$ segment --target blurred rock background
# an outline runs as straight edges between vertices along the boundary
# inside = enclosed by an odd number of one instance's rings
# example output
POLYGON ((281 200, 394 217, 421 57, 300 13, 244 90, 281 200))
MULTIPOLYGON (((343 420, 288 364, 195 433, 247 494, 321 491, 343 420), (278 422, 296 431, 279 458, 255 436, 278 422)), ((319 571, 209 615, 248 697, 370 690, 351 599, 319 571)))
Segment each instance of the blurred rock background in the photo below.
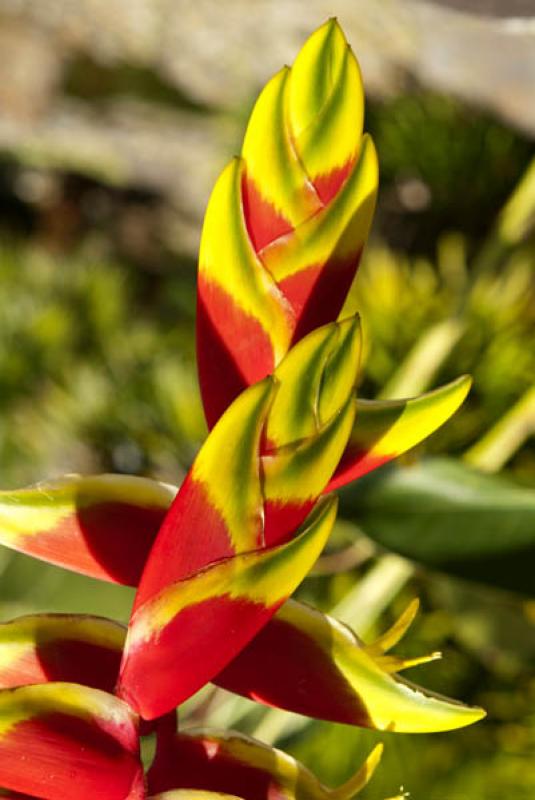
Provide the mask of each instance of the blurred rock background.
MULTIPOLYGON (((381 190, 374 232, 350 302, 363 313, 367 351, 361 384, 362 396, 408 396, 469 371, 475 376, 470 400, 452 422, 405 461, 417 462, 424 453, 445 452, 486 472, 506 471, 519 487, 535 488, 535 277, 535 4, 530 0, 308 0, 224 0, 77 0, 0 0, 0 461, 3 489, 73 471, 142 473, 179 484, 205 434, 195 374, 194 350, 195 264, 202 215, 214 178, 239 146, 248 114, 259 88, 282 63, 290 63, 307 35, 328 16, 337 15, 362 65, 368 99, 366 125, 376 140, 381 164, 381 190)), ((444 664, 422 669, 421 683, 487 706, 490 721, 462 733, 431 737, 387 737, 385 766, 364 797, 394 796, 402 782, 412 796, 435 800, 531 800, 535 794, 535 607, 525 590, 503 592, 504 583, 514 588, 514 574, 498 588, 445 575, 385 552, 362 533, 358 511, 339 526, 330 557, 303 589, 303 596, 338 612, 364 634, 384 625, 417 592, 426 609, 407 647, 444 650, 444 664)), ((264 712, 217 692, 201 698, 189 711, 194 719, 238 726, 287 747, 334 784, 344 779, 374 735, 264 712)), ((129 592, 68 575, 4 551, 0 555, 2 619, 33 609, 93 611, 123 618, 128 614, 129 592)), ((467 536, 486 533, 488 524, 472 509, 461 519, 467 536)), ((525 568, 535 575, 534 547, 525 568)))

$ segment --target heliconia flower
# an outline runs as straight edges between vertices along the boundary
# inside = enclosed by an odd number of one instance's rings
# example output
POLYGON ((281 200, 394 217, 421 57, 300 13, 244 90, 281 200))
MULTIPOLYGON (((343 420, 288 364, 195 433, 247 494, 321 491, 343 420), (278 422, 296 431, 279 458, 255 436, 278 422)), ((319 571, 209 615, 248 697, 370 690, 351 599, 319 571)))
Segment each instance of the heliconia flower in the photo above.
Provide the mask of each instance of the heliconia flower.
POLYGON ((289 599, 277 614, 214 680, 217 685, 263 703, 320 719, 390 731, 413 733, 445 731, 469 725, 485 716, 485 712, 428 692, 399 678, 397 672, 437 658, 439 654, 407 659, 386 654, 389 649, 398 643, 413 619, 418 606, 417 600, 411 604, 393 627, 371 645, 365 645, 346 625, 308 606, 289 599))
POLYGON ((7 789, 46 800, 101 798, 108 800, 141 800, 144 796, 143 771, 139 756, 138 717, 127 704, 110 694, 73 683, 47 683, 0 690, 0 782, 7 789))
POLYGON ((378 177, 377 158, 370 138, 362 135, 363 113, 363 90, 358 64, 336 20, 330 20, 312 35, 301 50, 292 68, 284 68, 266 85, 253 110, 243 144, 242 157, 231 162, 219 178, 209 202, 205 218, 199 258, 197 335, 199 375, 206 415, 210 428, 242 389, 272 373, 292 345, 314 329, 337 318, 354 277, 373 216, 378 177))
MULTIPOLYGON (((231 162, 217 181, 206 212, 199 259, 197 343, 200 384, 206 416, 210 428, 242 389, 272 373, 291 347, 311 330, 337 318, 352 283, 373 216, 378 178, 377 161, 372 141, 362 131, 364 101, 359 66, 336 20, 329 20, 308 39, 291 68, 284 68, 270 80, 260 95, 253 110, 244 139, 242 157, 231 162)), ((468 377, 439 391, 445 393, 386 404, 359 400, 356 427, 330 487, 335 489, 393 458, 425 438, 454 413, 469 389, 468 377)))
POLYGON ((376 746, 359 770, 343 785, 335 789, 329 789, 320 783, 314 775, 296 760, 283 752, 244 735, 232 732, 227 733, 209 730, 198 730, 159 739, 154 763, 148 773, 149 792, 162 792, 180 782, 181 787, 231 793, 247 800, 270 800, 275 797, 285 800, 350 800, 367 784, 379 762, 382 752, 382 745, 376 746))
POLYGON ((415 399, 381 402, 356 400, 355 389, 361 346, 359 319, 337 319, 356 272, 373 214, 377 184, 377 163, 372 141, 362 134, 363 102, 359 67, 336 21, 330 20, 309 38, 291 69, 285 68, 268 83, 254 108, 239 159, 231 163, 218 180, 208 207, 201 245, 198 300, 198 343, 201 386, 210 433, 180 489, 145 479, 124 476, 68 477, 27 489, 0 492, 0 543, 38 558, 103 580, 139 586, 128 628, 101 617, 55 614, 30 615, 0 625, 0 785, 11 800, 85 800, 251 800, 349 800, 366 784, 382 755, 379 745, 347 784, 329 790, 298 762, 275 749, 234 733, 176 731, 176 707, 209 681, 257 701, 328 720, 384 730, 419 732, 453 729, 478 720, 485 714, 401 681, 396 672, 437 657, 403 658, 387 654, 406 631, 417 609, 414 602, 389 631, 368 646, 338 621, 288 599, 321 554, 336 518, 337 500, 330 492, 410 448, 441 425, 462 402, 470 385, 467 377, 415 399), (139 736, 156 731, 156 757, 145 781, 140 757, 139 736))
MULTIPOLYGON (((418 603, 413 602, 390 630, 371 645, 366 645, 345 626, 328 616, 294 600, 288 600, 258 634, 213 680, 216 685, 259 702, 315 718, 397 732, 434 732, 462 727, 480 719, 485 712, 427 692, 423 688, 402 681, 396 673, 439 656, 438 654, 408 659, 386 654, 404 634, 415 615, 418 603)), ((116 685, 126 631, 125 627, 104 618, 81 615, 41 614, 22 617, 0 625, 0 688, 55 681, 70 681, 109 691, 116 685)))

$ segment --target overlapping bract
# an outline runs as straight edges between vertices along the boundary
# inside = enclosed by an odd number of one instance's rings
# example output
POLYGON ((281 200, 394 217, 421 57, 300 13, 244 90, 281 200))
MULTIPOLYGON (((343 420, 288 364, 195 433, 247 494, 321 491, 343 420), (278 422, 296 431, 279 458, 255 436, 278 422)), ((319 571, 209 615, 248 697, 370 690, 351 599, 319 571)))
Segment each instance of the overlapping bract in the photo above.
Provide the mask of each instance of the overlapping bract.
POLYGON ((159 716, 187 698, 228 663, 269 619, 300 583, 317 559, 334 523, 335 507, 331 499, 318 502, 340 459, 352 428, 355 406, 353 389, 357 373, 360 329, 356 319, 327 325, 306 337, 284 358, 273 379, 267 378, 243 392, 219 420, 198 455, 165 520, 152 549, 138 589, 126 644, 118 691, 147 718, 159 716), (149 676, 157 667, 159 679, 156 683, 149 676))
POLYGON ((356 272, 374 210, 378 170, 372 140, 362 135, 363 91, 358 65, 337 23, 332 19, 309 38, 291 69, 286 68, 273 77, 262 92, 252 112, 243 145, 242 156, 229 164, 216 184, 206 212, 199 259, 198 298, 198 365, 203 398, 208 424, 212 426, 227 406, 247 386, 272 373, 290 347, 312 330, 337 318, 356 272))
MULTIPOLYGON (((80 573, 105 580, 137 586, 156 535, 175 496, 178 488, 147 479, 127 476, 102 475, 89 477, 73 476, 27 488, 0 492, 0 544, 80 573)), ((326 489, 335 489, 400 455, 441 426, 461 405, 469 389, 471 379, 463 377, 445 386, 413 399, 394 401, 371 401, 357 399, 355 419, 346 448, 326 489)), ((229 451, 234 445, 235 436, 230 438, 229 451)), ((188 536, 188 528, 180 536, 188 536)))
POLYGON ((288 598, 318 558, 336 517, 336 499, 328 493, 409 449, 442 425, 462 402, 471 383, 467 377, 415 399, 383 402, 356 400, 355 391, 361 344, 359 318, 338 319, 357 269, 372 217, 377 186, 377 161, 372 141, 362 133, 363 101, 359 67, 337 23, 332 19, 310 37, 293 65, 274 76, 259 97, 248 126, 241 155, 224 170, 210 199, 202 237, 198 289, 198 362, 204 406, 211 432, 180 489, 145 479, 122 476, 71 477, 21 490, 0 493, 0 542, 19 551, 96 578, 139 587, 128 630, 107 619, 73 615, 31 615, 0 625, 0 782, 13 798, 139 800, 243 800, 279 797, 289 800, 348 800, 366 784, 380 757, 377 747, 352 779, 336 790, 325 789, 303 766, 279 751, 239 735, 208 731, 176 733, 175 707, 208 681, 261 702, 328 720, 392 731, 418 732, 448 730, 475 722, 485 713, 428 693, 399 679, 396 672, 437 656, 405 659, 387 654, 409 626, 417 607, 413 603, 390 631, 368 646, 338 621, 288 598), (157 757, 145 778, 139 756, 139 735, 157 731, 157 757))
MULTIPOLYGON (((404 683, 395 673, 437 657, 437 653, 419 658, 403 659, 386 653, 400 640, 414 616, 418 604, 413 603, 392 629, 371 645, 365 645, 346 627, 332 618, 296 601, 288 600, 263 629, 213 680, 217 685, 260 702, 320 719, 399 732, 426 732, 452 729, 470 724, 482 716, 483 711, 426 693, 424 689, 404 683)), ((126 631, 122 626, 103 618, 79 615, 43 615, 23 617, 0 625, 0 688, 54 681, 81 683, 105 691, 112 691, 117 680, 126 631)), ((148 674, 161 676, 157 666, 148 674)))

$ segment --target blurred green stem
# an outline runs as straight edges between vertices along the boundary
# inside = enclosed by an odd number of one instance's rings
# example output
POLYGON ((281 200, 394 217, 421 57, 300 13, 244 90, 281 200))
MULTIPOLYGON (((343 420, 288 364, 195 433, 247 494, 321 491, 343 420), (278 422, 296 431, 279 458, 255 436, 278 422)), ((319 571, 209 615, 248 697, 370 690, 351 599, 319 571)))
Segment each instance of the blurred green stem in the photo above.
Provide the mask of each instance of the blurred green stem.
POLYGON ((481 439, 466 452, 464 458, 467 463, 485 472, 495 472, 499 471, 531 435, 535 434, 535 384, 519 400, 481 439))
POLYGON ((532 232, 535 225, 535 158, 534 158, 500 213, 495 227, 472 264, 472 274, 474 278, 480 274, 494 271, 503 261, 513 247, 519 244, 532 232))
POLYGON ((426 390, 431 383, 435 375, 462 335, 464 326, 459 319, 452 318, 440 322, 429 328, 417 342, 377 397, 381 399, 400 398, 414 396, 426 390))
POLYGON ((414 573, 414 566, 407 560, 397 555, 389 553, 382 556, 368 572, 364 578, 358 583, 344 597, 332 611, 333 616, 349 625, 359 635, 365 634, 380 616, 414 573))

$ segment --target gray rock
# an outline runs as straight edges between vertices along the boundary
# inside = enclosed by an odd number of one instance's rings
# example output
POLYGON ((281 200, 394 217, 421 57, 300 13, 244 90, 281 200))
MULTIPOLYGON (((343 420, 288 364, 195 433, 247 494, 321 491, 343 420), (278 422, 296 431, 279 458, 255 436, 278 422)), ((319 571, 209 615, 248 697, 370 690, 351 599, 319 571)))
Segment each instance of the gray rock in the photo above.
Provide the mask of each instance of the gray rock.
POLYGON ((189 249, 196 248, 199 224, 213 179, 238 144, 246 112, 259 88, 282 64, 291 62, 308 34, 327 17, 336 13, 362 65, 367 91, 385 94, 399 89, 408 73, 427 86, 453 94, 492 111, 522 129, 535 134, 535 9, 531 18, 527 3, 442 0, 433 3, 414 0, 310 0, 305 4, 300 0, 224 0, 76 0, 0 0, 0 47, 4 56, 0 86, 0 146, 33 166, 68 168, 96 175, 112 183, 144 185, 167 194, 178 213, 178 227, 189 249), (87 100, 74 101, 63 94, 62 79, 70 62, 79 53, 104 66, 131 64, 147 68, 196 102, 223 112, 213 115, 164 108, 148 103, 113 99, 104 110, 87 100), (462 13, 459 7, 472 8, 473 14, 462 13), (515 16, 504 17, 506 5, 515 16))

